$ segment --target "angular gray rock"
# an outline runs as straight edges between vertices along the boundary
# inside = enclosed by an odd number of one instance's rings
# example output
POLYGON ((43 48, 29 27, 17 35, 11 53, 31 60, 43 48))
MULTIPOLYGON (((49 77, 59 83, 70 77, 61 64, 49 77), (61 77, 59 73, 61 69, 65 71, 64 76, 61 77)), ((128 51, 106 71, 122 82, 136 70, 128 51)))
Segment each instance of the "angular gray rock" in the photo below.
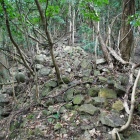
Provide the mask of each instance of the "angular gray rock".
POLYGON ((88 113, 88 114, 93 115, 95 115, 93 114, 99 111, 100 110, 91 104, 84 104, 82 105, 77 109, 81 112, 88 113))
POLYGON ((0 94, 0 106, 3 106, 9 103, 9 95, 5 94, 0 94))
POLYGON ((125 124, 125 121, 121 118, 120 117, 118 113, 113 113, 115 112, 109 113, 111 114, 101 111, 100 118, 101 123, 104 125, 106 125, 112 127, 117 127, 121 126, 125 124))

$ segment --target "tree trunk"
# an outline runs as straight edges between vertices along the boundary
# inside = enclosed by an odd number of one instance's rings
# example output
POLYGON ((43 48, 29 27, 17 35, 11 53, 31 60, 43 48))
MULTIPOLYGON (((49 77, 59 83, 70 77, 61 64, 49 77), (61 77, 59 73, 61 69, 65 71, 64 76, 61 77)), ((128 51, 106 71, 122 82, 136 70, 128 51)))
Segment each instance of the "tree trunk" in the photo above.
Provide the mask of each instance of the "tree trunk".
POLYGON ((72 8, 72 14, 73 12, 72 17, 72 47, 74 45, 74 41, 75 29, 75 10, 73 6, 72 8))
MULTIPOLYGON (((69 31, 70 33, 68 41, 68 45, 71 45, 72 39, 72 22, 70 18, 69 23, 69 31)), ((69 4, 69 18, 73 17, 72 16, 71 14, 71 10, 72 8, 70 2, 69 4)))
POLYGON ((131 56, 132 50, 133 52, 134 47, 133 32, 132 27, 129 23, 128 20, 129 16, 133 15, 135 12, 135 0, 123 0, 123 5, 122 20, 121 28, 120 33, 120 41, 119 45, 120 51, 122 57, 125 61, 129 61, 131 56))
MULTIPOLYGON (((8 65, 8 61, 7 61, 5 56, 3 52, 1 50, 0 52, 0 82, 1 84, 5 82, 9 79, 8 65)), ((0 85, 0 90, 2 87, 2 85, 0 85)))
POLYGON ((51 34, 48 29, 48 22, 46 21, 44 13, 42 9, 38 0, 35 0, 36 5, 38 9, 42 22, 44 28, 48 41, 50 50, 50 54, 52 59, 52 61, 54 65, 56 73, 58 83, 60 84, 62 80, 61 79, 59 68, 56 62, 56 61, 53 50, 54 44, 53 40, 51 36, 51 34))

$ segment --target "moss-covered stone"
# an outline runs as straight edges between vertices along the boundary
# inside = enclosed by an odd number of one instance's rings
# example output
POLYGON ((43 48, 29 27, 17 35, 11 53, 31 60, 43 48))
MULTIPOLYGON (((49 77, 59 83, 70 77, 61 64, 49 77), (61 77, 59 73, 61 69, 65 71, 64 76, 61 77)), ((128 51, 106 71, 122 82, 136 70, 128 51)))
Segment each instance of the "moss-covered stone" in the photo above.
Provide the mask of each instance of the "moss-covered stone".
POLYGON ((83 89, 81 88, 82 89, 78 88, 75 88, 74 94, 77 95, 81 94, 83 89))
POLYGON ((35 56, 35 62, 38 64, 43 64, 46 60, 47 59, 45 55, 41 54, 39 54, 35 56))
POLYGON ((91 100, 93 100, 93 104, 96 106, 105 106, 106 101, 105 98, 101 97, 95 97, 91 100))
POLYGON ((94 76, 98 76, 100 73, 100 71, 98 70, 94 70, 94 76))
POLYGON ((124 75, 119 75, 118 79, 121 83, 121 85, 127 85, 129 81, 129 77, 128 76, 123 74, 124 75))
POLYGON ((39 76, 48 76, 50 74, 51 70, 51 69, 44 67, 42 68, 38 71, 39 76))
POLYGON ((98 77, 100 82, 103 83, 107 83, 107 81, 108 79, 102 76, 100 76, 98 77))
POLYGON ((25 74, 21 72, 18 72, 15 76, 16 81, 19 83, 22 82, 20 83, 24 83, 26 79, 25 76, 25 74))
POLYGON ((81 105, 78 109, 78 111, 79 111, 83 113, 87 113, 92 115, 96 112, 99 111, 98 108, 97 108, 91 104, 85 104, 81 105))
POLYGON ((99 89, 98 87, 92 87, 88 89, 88 95, 91 95, 89 96, 94 97, 98 95, 99 89))
POLYGON ((62 124, 59 122, 57 122, 54 127, 54 130, 58 130, 62 128, 62 124))
POLYGON ((51 111, 46 110, 42 110, 42 114, 45 116, 47 116, 51 114, 51 111))
POLYGON ((55 101, 54 98, 48 98, 50 99, 46 100, 45 104, 46 106, 53 105, 55 101))
POLYGON ((47 84, 46 82, 44 86, 46 87, 50 87, 55 88, 57 86, 57 82, 55 80, 51 80, 47 82, 47 84))
POLYGON ((59 113, 63 114, 67 112, 67 109, 63 106, 62 106, 59 111, 59 113))
POLYGON ((121 117, 120 119, 120 115, 117 113, 112 112, 108 113, 109 112, 99 111, 101 112, 100 116, 100 120, 102 124, 108 126, 113 127, 117 127, 121 126, 125 124, 125 122, 121 117))
POLYGON ((112 89, 107 88, 104 88, 100 89, 100 90, 98 94, 99 97, 108 98, 117 98, 117 96, 116 92, 112 89))
POLYGON ((57 108, 56 108, 52 105, 51 104, 48 108, 48 112, 49 111, 52 113, 56 113, 58 111, 57 108))
POLYGON ((91 70, 89 69, 84 70, 82 72, 83 76, 85 76, 89 77, 91 72, 91 70))
POLYGON ((68 103, 65 105, 66 109, 73 109, 73 104, 72 103, 68 103))
POLYGON ((70 78, 65 76, 64 77, 63 75, 62 80, 65 84, 69 84, 70 82, 70 78))
POLYGON ((67 101, 71 101, 74 97, 74 88, 70 88, 72 89, 67 90, 64 95, 64 100, 67 101))
POLYGON ((84 70, 86 67, 86 70, 89 64, 87 61, 87 60, 84 59, 81 63, 81 66, 84 70))
POLYGON ((2 106, 7 105, 10 101, 9 95, 5 94, 0 94, 0 106, 2 106))
POLYGON ((114 88, 114 84, 116 82, 112 79, 115 79, 113 77, 109 77, 107 81, 108 87, 109 88, 114 88))
POLYGON ((115 88, 116 93, 117 91, 117 95, 121 95, 125 94, 126 90, 123 86, 116 82, 114 86, 115 88))
POLYGON ((124 109, 123 102, 120 100, 116 101, 114 104, 113 102, 112 109, 113 109, 119 112, 120 111, 124 109))
POLYGON ((84 99, 84 96, 82 95, 78 95, 74 96, 73 100, 73 104, 74 104, 78 105, 82 103, 84 99))
POLYGON ((43 87, 41 94, 42 97, 43 95, 43 97, 47 95, 48 95, 51 90, 51 87, 43 87))

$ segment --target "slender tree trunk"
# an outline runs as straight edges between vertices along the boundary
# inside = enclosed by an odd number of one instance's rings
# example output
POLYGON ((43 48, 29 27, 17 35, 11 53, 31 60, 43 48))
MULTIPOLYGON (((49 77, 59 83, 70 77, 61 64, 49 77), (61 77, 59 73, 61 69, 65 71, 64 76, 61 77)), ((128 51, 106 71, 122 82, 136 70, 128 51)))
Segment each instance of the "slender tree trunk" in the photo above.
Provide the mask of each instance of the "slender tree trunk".
POLYGON ((134 44, 133 33, 132 27, 129 23, 128 20, 129 16, 133 15, 135 12, 135 0, 123 0, 123 6, 122 19, 122 23, 120 33, 120 42, 119 46, 121 55, 122 57, 125 61, 129 61, 131 56, 131 54, 134 48, 134 44))
MULTIPOLYGON (((72 32, 71 34, 72 30, 72 23, 70 19, 69 21, 69 30, 70 34, 68 42, 68 45, 70 45, 72 41, 72 32)), ((69 18, 73 17, 71 15, 71 8, 72 10, 71 5, 69 2, 69 18)))
POLYGON ((105 59, 109 65, 110 68, 113 68, 113 65, 112 60, 107 48, 106 43, 105 43, 103 38, 100 32, 98 31, 101 31, 97 29, 100 28, 98 24, 98 27, 97 25, 94 21, 93 23, 95 30, 98 35, 98 41, 100 42, 102 51, 103 51, 103 54, 105 59))
POLYGON ((5 20, 8 34, 9 34, 9 37, 11 41, 17 50, 25 66, 30 72, 33 76, 34 74, 34 73, 30 66, 29 65, 24 57, 24 55, 23 55, 21 50, 17 43, 15 41, 12 35, 10 26, 9 19, 7 11, 6 6, 3 0, 1 3, 1 4, 4 11, 5 16, 5 20))
POLYGON ((72 8, 72 14, 73 12, 72 19, 72 45, 74 45, 74 41, 75 29, 75 10, 73 6, 72 8))
POLYGON ((35 0, 36 5, 38 9, 38 11, 40 15, 43 26, 43 29, 45 29, 45 31, 48 41, 50 50, 50 54, 52 59, 52 61, 54 65, 56 73, 58 83, 62 82, 61 81, 61 78, 59 68, 56 62, 56 59, 55 58, 53 49, 54 45, 53 40, 51 36, 51 34, 48 29, 48 22, 47 22, 43 11, 38 0, 35 0))
MULTIPOLYGON (((98 20, 97 27, 97 33, 95 41, 95 51, 94 49, 95 53, 95 63, 96 61, 97 63, 97 55, 98 45, 99 33, 99 22, 98 20)), ((95 68, 96 66, 96 62, 95 64, 95 68)), ((93 27, 93 29, 94 29, 94 28, 93 27)), ((94 40, 94 37, 93 38, 94 40)))

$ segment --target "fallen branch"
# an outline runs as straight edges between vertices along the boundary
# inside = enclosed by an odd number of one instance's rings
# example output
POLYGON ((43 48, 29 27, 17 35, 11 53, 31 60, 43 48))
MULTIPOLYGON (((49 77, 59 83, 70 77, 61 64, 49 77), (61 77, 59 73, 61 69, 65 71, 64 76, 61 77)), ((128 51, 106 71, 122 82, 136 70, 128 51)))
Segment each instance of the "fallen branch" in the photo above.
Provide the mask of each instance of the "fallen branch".
POLYGON ((128 62, 122 59, 121 56, 118 55, 115 50, 114 51, 111 47, 107 47, 107 48, 113 57, 117 60, 123 64, 129 64, 131 62, 128 62))

